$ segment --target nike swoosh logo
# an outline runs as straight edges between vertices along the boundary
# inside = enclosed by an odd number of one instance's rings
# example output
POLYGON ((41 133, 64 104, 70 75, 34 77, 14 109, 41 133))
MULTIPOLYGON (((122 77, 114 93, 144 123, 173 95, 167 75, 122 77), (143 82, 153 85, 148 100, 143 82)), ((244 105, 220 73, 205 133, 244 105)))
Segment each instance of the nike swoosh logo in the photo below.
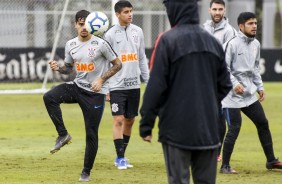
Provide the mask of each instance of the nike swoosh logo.
POLYGON ((242 55, 244 53, 238 53, 238 55, 242 55))
POLYGON ((78 52, 72 52, 72 54, 76 54, 78 52))
POLYGON ((96 109, 102 107, 102 105, 96 106, 95 104, 94 108, 96 109))
POLYGON ((63 143, 67 140, 69 136, 68 135, 65 139, 60 141, 60 144, 63 145, 63 143))
POLYGON ((122 42, 120 41, 118 42, 116 43, 118 44, 122 42))

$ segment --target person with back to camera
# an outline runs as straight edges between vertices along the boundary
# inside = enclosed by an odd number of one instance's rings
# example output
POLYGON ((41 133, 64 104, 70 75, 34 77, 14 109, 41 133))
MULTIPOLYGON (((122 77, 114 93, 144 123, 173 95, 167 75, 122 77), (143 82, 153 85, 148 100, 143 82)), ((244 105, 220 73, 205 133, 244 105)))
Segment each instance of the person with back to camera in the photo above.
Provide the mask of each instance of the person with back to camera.
POLYGON ((222 100, 228 93, 231 89, 230 75, 227 69, 222 46, 217 40, 200 26, 199 21, 197 0, 183 1, 185 0, 168 0, 164 2, 170 23, 172 28, 159 36, 155 44, 155 48, 152 54, 150 78, 144 95, 143 102, 140 112, 141 116, 140 125, 140 135, 144 141, 152 142, 152 131, 157 115, 159 118, 159 135, 158 139, 162 145, 165 161, 168 180, 169 184, 190 184, 190 167, 194 184, 216 184, 217 162, 216 158, 220 142, 218 134, 219 108, 218 100, 222 100))

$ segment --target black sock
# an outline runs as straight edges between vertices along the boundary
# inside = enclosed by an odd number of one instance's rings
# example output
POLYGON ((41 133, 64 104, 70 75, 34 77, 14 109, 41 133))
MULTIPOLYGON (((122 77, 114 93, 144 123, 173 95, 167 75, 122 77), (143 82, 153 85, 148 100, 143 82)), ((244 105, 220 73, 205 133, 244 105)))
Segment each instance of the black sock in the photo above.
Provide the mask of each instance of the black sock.
POLYGON ((124 158, 124 140, 122 139, 115 139, 114 142, 115 147, 117 156, 119 158, 124 158))
POLYGON ((124 148, 124 153, 128 145, 130 138, 130 136, 124 135, 123 134, 124 148))

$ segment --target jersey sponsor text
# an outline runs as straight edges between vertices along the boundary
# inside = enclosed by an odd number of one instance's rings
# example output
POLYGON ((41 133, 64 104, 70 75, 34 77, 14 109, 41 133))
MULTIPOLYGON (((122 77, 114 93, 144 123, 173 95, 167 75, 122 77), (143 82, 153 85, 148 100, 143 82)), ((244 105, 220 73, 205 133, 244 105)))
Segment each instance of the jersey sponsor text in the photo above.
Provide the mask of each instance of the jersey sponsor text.
POLYGON ((126 62, 137 61, 138 60, 138 56, 137 53, 131 53, 127 54, 122 54, 120 55, 121 59, 122 62, 126 62))
POLYGON ((95 66, 94 63, 76 63, 76 70, 80 72, 90 72, 95 70, 95 66))

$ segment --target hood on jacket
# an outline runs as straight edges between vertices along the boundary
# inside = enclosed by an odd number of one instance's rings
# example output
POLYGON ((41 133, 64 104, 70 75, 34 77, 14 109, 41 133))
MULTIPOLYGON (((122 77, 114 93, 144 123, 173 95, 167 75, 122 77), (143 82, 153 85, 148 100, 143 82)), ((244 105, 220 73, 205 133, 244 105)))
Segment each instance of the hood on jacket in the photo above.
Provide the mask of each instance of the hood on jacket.
POLYGON ((185 24, 199 24, 198 6, 197 1, 198 0, 164 0, 163 2, 166 8, 167 14, 172 28, 173 27, 176 25, 185 24))

